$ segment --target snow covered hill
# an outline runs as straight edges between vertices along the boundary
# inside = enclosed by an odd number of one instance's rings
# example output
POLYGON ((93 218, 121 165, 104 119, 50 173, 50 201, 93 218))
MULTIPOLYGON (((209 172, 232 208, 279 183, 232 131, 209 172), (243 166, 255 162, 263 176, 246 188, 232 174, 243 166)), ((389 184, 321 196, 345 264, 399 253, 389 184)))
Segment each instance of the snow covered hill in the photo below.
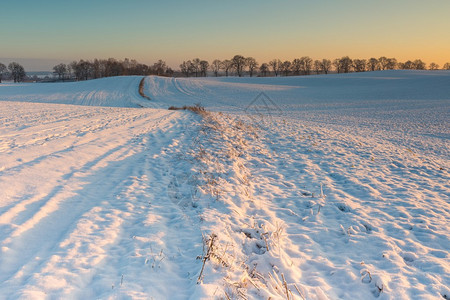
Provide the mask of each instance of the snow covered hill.
POLYGON ((141 77, 116 77, 76 83, 0 85, 0 298, 13 299, 99 298, 104 299, 195 299, 203 298, 258 299, 440 299, 450 298, 450 223, 450 152, 450 72, 387 71, 356 74, 298 77, 262 78, 165 78, 150 76, 145 79, 145 92, 152 100, 143 99, 137 92, 141 77), (168 111, 167 107, 189 105, 201 102, 211 112, 201 116, 185 111, 168 111))
POLYGON ((57 83, 37 83, 15 84, 0 84, 1 89, 0 92, 1 97, 0 101, 8 101, 8 100, 25 102, 46 103, 71 104, 77 105, 90 106, 123 107, 147 107, 152 105, 139 95, 137 87, 142 77, 140 76, 124 76, 122 77, 113 77, 79 82, 57 83))

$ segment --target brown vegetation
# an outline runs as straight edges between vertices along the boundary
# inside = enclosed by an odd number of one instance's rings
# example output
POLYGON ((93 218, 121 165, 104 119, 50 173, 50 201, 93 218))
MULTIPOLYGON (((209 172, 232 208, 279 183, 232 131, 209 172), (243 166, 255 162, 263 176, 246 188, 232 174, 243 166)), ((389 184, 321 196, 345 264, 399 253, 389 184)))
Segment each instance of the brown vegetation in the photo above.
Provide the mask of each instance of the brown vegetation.
POLYGON ((182 107, 179 107, 171 106, 167 109, 169 110, 188 110, 200 115, 204 115, 207 113, 204 107, 199 104, 197 104, 193 106, 186 106, 186 105, 182 107))
POLYGON ((140 82, 139 87, 139 94, 144 98, 148 100, 152 100, 151 99, 149 96, 145 95, 144 91, 145 81, 145 77, 143 77, 140 82))

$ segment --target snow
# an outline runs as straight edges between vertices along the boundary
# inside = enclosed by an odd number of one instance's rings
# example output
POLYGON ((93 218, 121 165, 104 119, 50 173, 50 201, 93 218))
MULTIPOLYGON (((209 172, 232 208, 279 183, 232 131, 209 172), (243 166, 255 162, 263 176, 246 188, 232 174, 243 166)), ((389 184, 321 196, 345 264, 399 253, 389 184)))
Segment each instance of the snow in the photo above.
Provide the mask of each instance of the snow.
POLYGON ((0 298, 200 299, 214 298, 287 299, 320 299, 442 299, 450 296, 449 152, 450 72, 385 71, 369 73, 269 78, 166 78, 151 76, 145 78, 145 93, 151 100, 141 98, 137 91, 141 77, 115 77, 76 83, 44 84, 1 84, 0 92, 0 298), (168 111, 166 107, 189 105, 201 103, 209 112, 201 116, 185 111, 168 111))
POLYGON ((138 76, 122 76, 78 82, 58 83, 45 83, 1 84, 1 100, 6 101, 10 100, 15 101, 41 103, 74 104, 74 105, 93 106, 120 107, 143 107, 152 106, 152 104, 139 97, 138 91, 136 87, 139 83, 142 77, 138 76))

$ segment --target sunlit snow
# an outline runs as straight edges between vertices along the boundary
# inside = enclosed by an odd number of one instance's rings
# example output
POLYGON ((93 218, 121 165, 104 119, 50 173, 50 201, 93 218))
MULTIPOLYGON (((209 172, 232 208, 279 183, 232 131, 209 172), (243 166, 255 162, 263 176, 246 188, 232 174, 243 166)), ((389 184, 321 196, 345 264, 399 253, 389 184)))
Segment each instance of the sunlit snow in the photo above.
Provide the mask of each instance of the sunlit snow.
POLYGON ((450 71, 385 71, 333 75, 267 78, 165 78, 153 76, 145 78, 145 92, 151 100, 144 99, 137 93, 141 77, 119 77, 71 83, 0 84, 0 298, 89 299, 197 299, 201 298, 300 299, 450 299, 450 177, 448 171, 450 167, 450 71), (170 106, 194 105, 199 103, 210 112, 203 116, 187 111, 166 110, 170 106))

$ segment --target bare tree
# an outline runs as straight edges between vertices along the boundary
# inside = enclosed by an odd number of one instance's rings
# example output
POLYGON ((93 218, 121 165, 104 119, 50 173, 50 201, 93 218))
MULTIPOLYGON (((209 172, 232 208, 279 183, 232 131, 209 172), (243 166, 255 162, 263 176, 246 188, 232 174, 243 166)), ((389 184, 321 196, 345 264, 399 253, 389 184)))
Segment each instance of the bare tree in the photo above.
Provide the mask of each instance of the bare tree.
POLYGON ((7 69, 6 65, 2 64, 1 62, 0 65, 0 82, 1 84, 3 75, 7 69))
POLYGON ((26 73, 22 65, 21 65, 16 62, 13 62, 8 65, 8 68, 15 83, 16 82, 22 82, 26 76, 26 73))
POLYGON ((54 73, 59 76, 58 77, 59 80, 63 80, 64 82, 65 77, 66 72, 67 74, 67 68, 66 64, 62 63, 59 64, 53 67, 54 73))
POLYGON ((403 63, 399 63, 398 65, 399 69, 401 69, 410 70, 415 68, 414 65, 415 64, 411 61, 409 60, 403 63))
POLYGON ((67 64, 67 68, 68 78, 72 79, 73 77, 73 70, 71 64, 67 64))
POLYGON ((450 63, 448 62, 446 62, 443 67, 444 70, 450 70, 450 63))
POLYGON ((392 70, 396 68, 398 63, 396 59, 394 58, 388 58, 387 60, 386 69, 388 70, 392 70))
POLYGON ((341 73, 341 64, 339 59, 334 59, 332 65, 333 63, 333 65, 335 69, 338 74, 341 73))
POLYGON ((195 72, 195 77, 198 77, 198 73, 200 72, 200 61, 202 61, 198 58, 196 58, 192 60, 192 67, 194 74, 195 72))
POLYGON ((233 62, 230 60, 224 60, 222 63, 223 68, 227 77, 228 77, 229 70, 233 67, 233 62))
POLYGON ((331 60, 327 59, 322 59, 321 66, 322 69, 325 74, 328 74, 329 70, 330 71, 332 63, 331 64, 331 60))
POLYGON ((366 63, 367 63, 365 59, 357 59, 353 60, 353 67, 356 73, 357 72, 364 72, 366 69, 366 63))
MULTIPOLYGON (((122 63, 113 58, 109 58, 105 63, 105 67, 106 71, 105 72, 107 77, 112 76, 119 76, 123 74, 124 68, 122 63)), ((80 60, 79 64, 85 61, 81 60, 80 60)))
MULTIPOLYGON (((93 64, 88 61, 82 60, 78 61, 80 62, 73 61, 70 65, 74 73, 77 80, 87 80, 92 76, 93 70, 93 64)), ((115 60, 110 58, 108 61, 108 64, 112 64, 107 66, 110 68, 110 73, 106 73, 110 76, 118 76, 122 74, 122 69, 120 70, 116 70, 112 68, 114 63, 115 64, 120 64, 115 60)), ((119 67, 122 67, 121 63, 119 67)))
POLYGON ((248 66, 249 72, 250 77, 252 77, 255 70, 258 66, 259 65, 257 61, 252 57, 247 57, 245 60, 245 64, 248 66))
POLYGON ((280 67, 282 72, 283 72, 285 76, 288 76, 289 73, 291 68, 291 62, 287 60, 283 62, 280 67))
POLYGON ((263 65, 262 63, 259 69, 262 75, 265 77, 267 73, 269 70, 269 65, 267 63, 263 63, 263 65))
POLYGON ((240 78, 242 76, 244 68, 246 64, 246 59, 241 55, 235 55, 232 59, 232 63, 233 67, 240 78))
POLYGON ((315 74, 319 74, 321 71, 321 62, 319 60, 315 60, 313 64, 314 66, 314 71, 317 73, 315 74))
POLYGON ((349 73, 351 70, 352 65, 353 61, 347 56, 340 58, 339 61, 340 67, 343 72, 345 73, 349 73))
MULTIPOLYGON (((91 75, 92 71, 92 64, 88 61, 81 60, 79 63, 79 66, 81 70, 82 78, 84 78, 84 80, 88 80, 91 75)), ((118 77, 121 74, 117 74, 118 77)))
POLYGON ((413 62, 414 68, 414 69, 419 70, 425 70, 426 68, 426 63, 419 59, 417 59, 413 62))
POLYGON ((395 69, 395 68, 397 65, 397 60, 394 58, 388 58, 383 56, 378 59, 380 69, 383 70, 390 70, 395 69))
POLYGON ((379 70, 380 66, 379 68, 379 61, 375 58, 370 58, 367 62, 367 67, 368 71, 372 71, 379 70))
POLYGON ((166 62, 160 59, 153 65, 153 69, 156 74, 156 75, 160 76, 166 73, 167 67, 166 62))
POLYGON ((430 62, 429 69, 430 70, 437 70, 439 69, 439 65, 433 62, 431 64, 430 62))
POLYGON ((190 69, 191 62, 189 61, 183 61, 181 65, 180 63, 180 68, 182 73, 187 77, 189 77, 190 72, 191 68, 190 69))
POLYGON ((211 69, 214 73, 216 77, 217 77, 220 70, 221 68, 222 70, 222 63, 219 59, 215 59, 212 63, 210 67, 211 69))
POLYGON ((293 60, 291 66, 291 70, 293 71, 294 75, 300 75, 300 72, 302 67, 302 63, 300 59, 297 58, 293 60))
POLYGON ((273 59, 273 60, 269 62, 269 66, 272 67, 273 70, 275 74, 275 76, 279 76, 277 75, 279 74, 282 62, 278 59, 273 59))
POLYGON ((313 64, 313 60, 309 57, 307 56, 305 56, 300 58, 301 65, 301 69, 305 75, 309 75, 312 69, 313 64))
POLYGON ((378 60, 380 67, 381 70, 386 70, 387 68, 388 62, 388 58, 383 56, 378 59, 378 60))
POLYGON ((201 76, 202 76, 206 77, 208 68, 209 68, 209 62, 205 60, 201 60, 203 61, 200 61, 200 66, 201 76))
MULTIPOLYGON (((102 71, 105 69, 101 67, 104 65, 101 61, 95 58, 92 64, 93 70, 93 79, 100 78, 104 77, 104 72, 102 75, 102 71)), ((67 67, 66 68, 67 70, 67 67)))
MULTIPOLYGON (((139 65, 136 60, 132 59, 128 61, 128 68, 127 73, 130 75, 141 75, 139 71, 140 71, 139 65)), ((162 60, 158 60, 158 62, 156 63, 160 69, 159 68, 160 73, 162 70, 163 74, 166 70, 167 68, 166 62, 162 60)))
POLYGON ((195 70, 194 63, 190 60, 187 61, 188 73, 190 74, 194 73, 194 68, 195 70))

